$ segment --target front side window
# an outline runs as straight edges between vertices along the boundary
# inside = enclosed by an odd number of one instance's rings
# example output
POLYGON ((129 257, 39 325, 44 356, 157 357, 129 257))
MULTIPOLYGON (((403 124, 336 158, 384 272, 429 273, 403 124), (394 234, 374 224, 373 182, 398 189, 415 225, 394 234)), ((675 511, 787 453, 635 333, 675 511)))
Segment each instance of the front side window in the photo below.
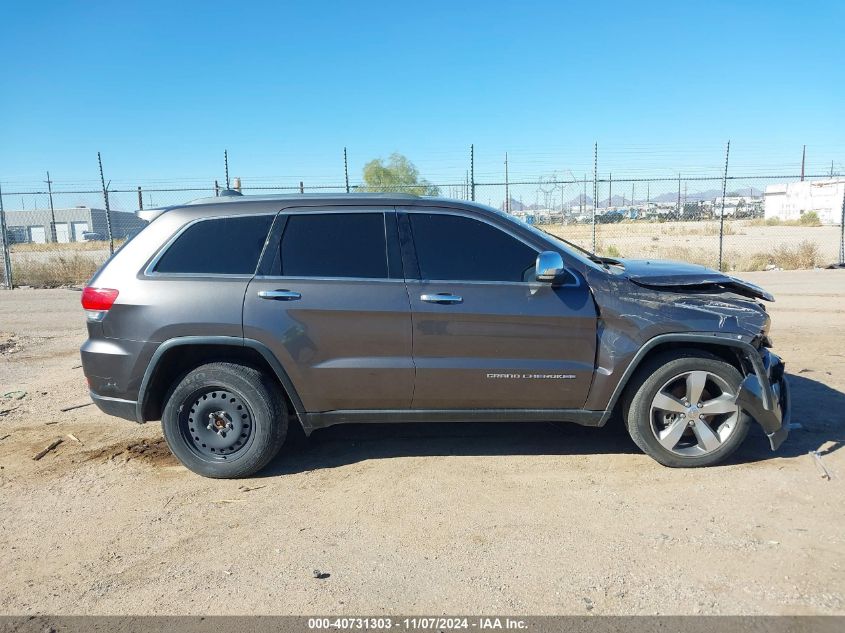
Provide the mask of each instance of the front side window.
POLYGON ((274 217, 273 215, 234 217, 203 220, 191 225, 174 241, 155 266, 154 272, 174 274, 210 274, 251 275, 255 273, 256 267, 274 217))
POLYGON ((533 273, 537 254, 535 250, 503 231, 482 221, 461 216, 431 213, 409 213, 409 217, 421 278, 428 280, 492 281, 517 282, 533 280, 533 273))
POLYGON ((383 212, 367 212, 363 213, 314 213, 290 214, 282 236, 280 248, 281 275, 298 277, 387 278, 388 272, 384 217, 383 212))

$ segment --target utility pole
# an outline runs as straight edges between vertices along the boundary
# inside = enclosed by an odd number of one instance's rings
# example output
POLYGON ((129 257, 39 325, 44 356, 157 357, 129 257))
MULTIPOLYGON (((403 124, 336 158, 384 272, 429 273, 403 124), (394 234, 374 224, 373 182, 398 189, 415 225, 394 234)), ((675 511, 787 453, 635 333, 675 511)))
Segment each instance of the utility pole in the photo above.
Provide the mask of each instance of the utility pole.
POLYGON ((510 213, 511 210, 509 188, 509 178, 508 155, 505 151, 505 158, 504 162, 505 172, 505 209, 506 213, 510 213))
POLYGON ((719 271, 723 271, 723 248, 724 226, 724 218, 725 202, 728 167, 730 144, 730 139, 727 143, 726 151, 725 166, 723 180, 722 199, 720 217, 719 249, 719 271))
POLYGON ((228 190, 230 187, 229 175, 227 150, 224 149, 224 161, 225 175, 226 189, 228 190))
POLYGON ((350 193, 349 177, 348 170, 348 162, 347 149, 348 148, 344 147, 344 163, 345 183, 346 193, 350 193))
POLYGON ((109 246, 110 254, 114 254, 114 243, 113 236, 110 213, 110 208, 108 192, 108 187, 105 182, 100 151, 98 153, 98 160, 105 205, 107 234, 109 241, 109 246))
POLYGON ((801 170, 800 181, 804 182, 805 174, 805 165, 806 149, 806 145, 803 146, 802 155, 801 170))
POLYGON ((471 196, 471 200, 475 202, 475 190, 474 167, 474 146, 475 145, 471 144, 470 151, 470 178, 471 196))
POLYGON ((2 245, 4 261, 4 279, 6 288, 11 290, 13 286, 12 271, 11 267, 10 254, 4 207, 3 206, 2 191, 0 188, 0 242, 2 245))
POLYGON ((50 228, 51 240, 52 244, 57 242, 56 223, 54 208, 51 185, 52 185, 52 180, 51 182, 49 171, 47 171, 47 178, 46 182, 48 186, 49 203, 51 214, 51 223, 50 228))

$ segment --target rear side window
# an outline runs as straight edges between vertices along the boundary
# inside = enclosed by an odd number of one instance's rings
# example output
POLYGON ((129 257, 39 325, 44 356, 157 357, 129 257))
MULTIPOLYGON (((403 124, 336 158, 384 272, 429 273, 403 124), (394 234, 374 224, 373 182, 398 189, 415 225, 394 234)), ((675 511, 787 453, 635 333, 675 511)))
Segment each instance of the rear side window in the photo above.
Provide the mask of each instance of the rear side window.
POLYGON ((478 281, 527 281, 532 279, 537 254, 535 250, 500 229, 478 220, 465 217, 443 214, 409 213, 409 217, 421 278, 429 280, 478 281))
POLYGON ((361 213, 290 214, 280 242, 281 276, 311 277, 388 278, 384 217, 382 212, 361 213))
POLYGON ((273 215, 263 215, 202 220, 188 227, 165 252, 156 265, 154 271, 160 273, 221 274, 246 275, 254 274, 258 260, 274 217, 273 215))

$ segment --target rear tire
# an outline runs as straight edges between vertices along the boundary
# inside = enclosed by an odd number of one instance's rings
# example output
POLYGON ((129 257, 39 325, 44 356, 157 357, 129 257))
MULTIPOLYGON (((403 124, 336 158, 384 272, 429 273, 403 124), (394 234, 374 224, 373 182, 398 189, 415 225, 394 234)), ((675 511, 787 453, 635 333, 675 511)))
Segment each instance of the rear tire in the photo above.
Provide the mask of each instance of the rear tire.
POLYGON ((723 461, 737 449, 746 437, 750 426, 750 417, 735 405, 733 401, 743 377, 734 366, 715 356, 699 350, 690 349, 659 355, 648 361, 638 371, 634 382, 629 388, 628 397, 622 408, 626 425, 633 440, 641 450, 661 464, 671 467, 697 467, 713 465, 723 461))
POLYGON ((286 437, 288 425, 288 414, 283 395, 277 385, 258 370, 238 364, 218 362, 200 366, 186 374, 168 395, 162 417, 164 437, 172 453, 190 470, 205 477, 230 479, 248 477, 265 467, 278 453, 286 437))

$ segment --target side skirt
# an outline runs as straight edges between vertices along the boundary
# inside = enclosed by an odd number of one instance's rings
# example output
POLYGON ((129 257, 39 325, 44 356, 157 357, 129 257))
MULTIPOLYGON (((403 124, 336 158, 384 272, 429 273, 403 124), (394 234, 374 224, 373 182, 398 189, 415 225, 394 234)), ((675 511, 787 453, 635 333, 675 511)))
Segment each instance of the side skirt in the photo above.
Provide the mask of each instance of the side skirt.
POLYGON ((307 413, 302 415, 306 434, 316 429, 347 423, 409 423, 432 422, 570 422, 585 426, 600 426, 604 411, 589 411, 577 409, 482 409, 448 410, 403 409, 398 410, 337 410, 315 413, 307 413))

